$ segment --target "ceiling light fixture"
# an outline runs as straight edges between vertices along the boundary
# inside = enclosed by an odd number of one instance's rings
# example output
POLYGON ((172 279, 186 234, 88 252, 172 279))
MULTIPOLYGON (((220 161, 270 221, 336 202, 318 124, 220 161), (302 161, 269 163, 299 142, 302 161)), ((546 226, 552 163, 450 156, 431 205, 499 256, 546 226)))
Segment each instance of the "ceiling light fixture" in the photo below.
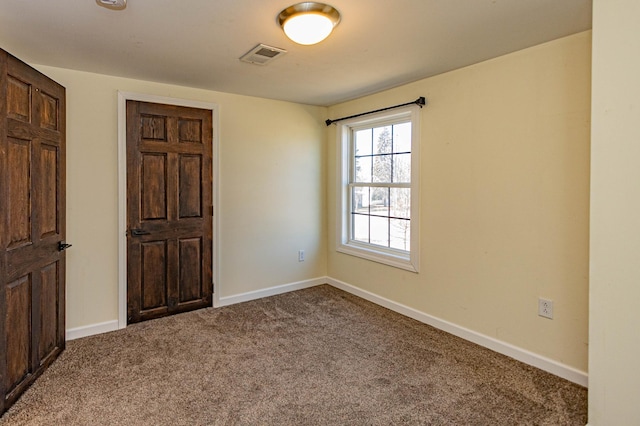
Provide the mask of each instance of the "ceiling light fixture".
POLYGON ((281 11, 278 16, 277 20, 287 36, 293 41, 299 44, 308 45, 319 43, 330 35, 333 29, 340 21, 340 14, 336 9, 329 5, 323 3, 313 2, 303 2, 291 6, 281 11))
POLYGON ((127 0, 96 0, 97 4, 106 8, 112 9, 115 10, 121 10, 125 8, 126 8, 126 6, 127 0))

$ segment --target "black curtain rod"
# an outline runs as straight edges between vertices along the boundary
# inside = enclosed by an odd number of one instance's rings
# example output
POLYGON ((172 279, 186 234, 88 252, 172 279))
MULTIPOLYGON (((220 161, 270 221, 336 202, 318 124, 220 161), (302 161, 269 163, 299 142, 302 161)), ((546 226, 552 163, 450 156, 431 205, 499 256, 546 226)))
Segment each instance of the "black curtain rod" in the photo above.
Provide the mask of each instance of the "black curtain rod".
POLYGON ((334 120, 328 119, 325 122, 327 126, 328 126, 336 122, 344 120, 358 117, 379 112, 410 105, 415 104, 421 108, 426 105, 426 101, 425 97, 419 97, 417 100, 410 102, 380 109, 366 112, 346 117, 339 118, 334 120))

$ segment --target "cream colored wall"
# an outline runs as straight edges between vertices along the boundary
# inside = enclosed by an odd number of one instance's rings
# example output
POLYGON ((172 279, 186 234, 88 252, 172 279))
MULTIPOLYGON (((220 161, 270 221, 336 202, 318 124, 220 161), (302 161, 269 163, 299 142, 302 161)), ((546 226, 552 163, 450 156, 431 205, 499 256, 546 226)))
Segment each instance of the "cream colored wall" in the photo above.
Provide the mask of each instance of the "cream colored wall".
POLYGON ((640 369, 638 365, 640 358, 640 254, 640 56, 640 32, 637 25, 640 20, 640 3, 636 0, 594 1, 593 20, 593 69, 591 191, 590 336, 589 365, 590 378, 589 401, 589 425, 640 425, 640 369))
POLYGON ((328 109, 41 66, 37 67, 67 87, 68 113, 67 157, 68 239, 75 247, 68 252, 67 291, 67 327, 74 328, 117 319, 117 90, 216 103, 220 106, 220 179, 221 261, 219 290, 222 297, 326 275, 448 321, 586 372, 587 366, 588 235, 591 33, 586 32, 330 108, 329 117, 338 117, 426 96, 429 104, 422 112, 421 273, 414 274, 335 252, 335 132, 322 123, 328 109), (537 316, 537 296, 554 299, 556 319, 550 321, 537 316), (306 250, 307 262, 297 263, 298 249, 306 250))
POLYGON ((67 88, 67 240, 74 245, 67 253, 67 329, 118 319, 117 206, 117 90, 215 103, 219 104, 220 200, 220 280, 217 291, 224 297, 326 275, 325 189, 323 156, 325 108, 316 107, 68 70, 44 66, 35 66, 67 88), (297 262, 298 249, 306 250, 306 262, 297 262))
POLYGON ((335 130, 328 133, 328 182, 329 238, 328 275, 382 297, 543 356, 582 371, 587 371, 588 329, 588 281, 590 88, 591 32, 585 32, 329 108, 329 117, 334 118, 410 101, 424 95, 429 103, 422 111, 421 148, 421 250, 420 273, 416 274, 335 252, 336 144, 335 130), (554 300, 555 319, 549 320, 537 316, 538 296, 554 300))

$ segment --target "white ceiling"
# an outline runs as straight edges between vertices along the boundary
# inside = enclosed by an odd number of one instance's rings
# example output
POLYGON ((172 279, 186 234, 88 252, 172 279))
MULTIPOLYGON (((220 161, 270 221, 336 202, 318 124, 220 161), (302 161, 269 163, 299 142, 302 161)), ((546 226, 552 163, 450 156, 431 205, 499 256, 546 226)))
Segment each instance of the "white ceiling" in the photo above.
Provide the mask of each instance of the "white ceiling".
POLYGON ((325 0, 341 12, 342 20, 328 40, 314 46, 300 46, 288 40, 276 22, 277 13, 298 0, 129 0, 126 10, 114 11, 98 6, 94 0, 0 0, 0 46, 26 62, 213 90, 316 105, 330 105, 465 66, 591 28, 592 0, 325 0), (259 43, 285 48, 289 52, 263 67, 241 62, 237 59, 259 43))

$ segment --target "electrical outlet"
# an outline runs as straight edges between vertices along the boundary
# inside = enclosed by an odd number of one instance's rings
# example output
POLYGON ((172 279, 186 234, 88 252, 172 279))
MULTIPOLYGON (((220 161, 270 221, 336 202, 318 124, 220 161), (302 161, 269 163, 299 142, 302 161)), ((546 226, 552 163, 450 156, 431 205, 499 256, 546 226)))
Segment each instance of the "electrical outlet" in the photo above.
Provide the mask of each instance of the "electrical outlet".
POLYGON ((301 262, 305 261, 305 251, 303 250, 299 250, 298 253, 298 261, 301 262))
POLYGON ((538 315, 546 318, 553 319, 553 301, 548 299, 540 298, 539 297, 538 310, 538 315))

